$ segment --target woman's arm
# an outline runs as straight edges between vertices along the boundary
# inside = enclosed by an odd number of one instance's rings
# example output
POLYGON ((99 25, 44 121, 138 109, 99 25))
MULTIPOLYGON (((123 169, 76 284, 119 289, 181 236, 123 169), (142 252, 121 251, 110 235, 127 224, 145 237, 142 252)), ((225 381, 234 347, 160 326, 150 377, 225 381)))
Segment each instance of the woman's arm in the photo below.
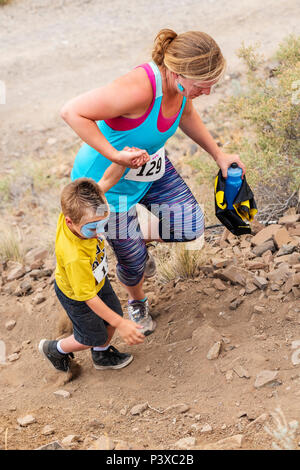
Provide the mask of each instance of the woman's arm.
POLYGON ((180 122, 180 127, 184 133, 190 137, 194 142, 198 144, 212 156, 222 171, 223 177, 227 178, 227 170, 234 161, 243 169, 243 176, 246 168, 237 154, 226 154, 220 149, 205 126, 190 100, 188 99, 180 122))
MULTIPOLYGON (((145 80, 144 71, 143 69, 138 68, 121 77, 108 85, 85 93, 71 100, 64 105, 61 111, 61 116, 86 143, 110 160, 125 166, 137 167, 131 163, 135 158, 144 156, 148 152, 139 149, 134 152, 123 151, 117 151, 106 139, 97 126, 96 121, 100 120, 109 119, 123 115, 142 114, 145 109, 151 104, 153 93, 149 80, 145 80)), ((142 159, 138 159, 139 166, 145 162, 141 163, 142 159)))

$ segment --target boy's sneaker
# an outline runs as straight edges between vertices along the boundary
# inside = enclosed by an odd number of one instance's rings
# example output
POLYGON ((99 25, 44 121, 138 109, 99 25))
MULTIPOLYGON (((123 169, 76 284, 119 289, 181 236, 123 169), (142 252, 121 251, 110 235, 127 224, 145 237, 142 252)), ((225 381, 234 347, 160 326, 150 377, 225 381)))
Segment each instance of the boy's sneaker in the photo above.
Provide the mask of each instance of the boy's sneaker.
POLYGON ((57 349, 57 342, 59 341, 54 340, 50 340, 42 339, 39 344, 38 348, 41 354, 43 354, 51 363, 54 368, 60 371, 68 372, 70 364, 70 357, 75 358, 73 353, 64 354, 60 353, 57 349))
POLYGON ((144 276, 146 279, 149 278, 153 277, 156 273, 156 264, 153 256, 148 251, 147 256, 146 263, 144 272, 144 276))
POLYGON ((134 300, 128 301, 128 315, 130 319, 143 327, 139 331, 146 336, 151 334, 155 330, 156 326, 156 322, 152 318, 149 313, 149 308, 148 299, 144 301, 134 300))
POLYGON ((108 349, 103 351, 96 351, 92 349, 91 351, 93 363, 95 368, 99 370, 112 369, 120 369, 126 366, 132 362, 133 356, 129 354, 125 353, 121 353, 114 347, 110 345, 108 349))

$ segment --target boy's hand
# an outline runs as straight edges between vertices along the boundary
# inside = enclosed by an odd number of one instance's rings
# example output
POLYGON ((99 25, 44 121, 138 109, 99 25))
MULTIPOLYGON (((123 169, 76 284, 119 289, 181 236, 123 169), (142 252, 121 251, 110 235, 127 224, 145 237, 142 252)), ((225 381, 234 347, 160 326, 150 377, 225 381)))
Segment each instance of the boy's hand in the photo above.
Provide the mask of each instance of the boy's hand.
POLYGON ((131 345, 143 343, 145 338, 145 336, 141 333, 138 331, 143 327, 130 320, 126 319, 122 319, 122 320, 117 327, 117 329, 120 335, 124 340, 127 344, 131 345))

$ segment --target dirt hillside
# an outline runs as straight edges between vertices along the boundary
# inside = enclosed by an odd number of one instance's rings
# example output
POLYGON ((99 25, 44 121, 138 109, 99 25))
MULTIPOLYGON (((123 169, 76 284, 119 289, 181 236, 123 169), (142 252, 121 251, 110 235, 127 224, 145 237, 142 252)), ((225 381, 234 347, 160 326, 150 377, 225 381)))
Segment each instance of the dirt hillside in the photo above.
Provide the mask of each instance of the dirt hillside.
MULTIPOLYGON (((89 89, 100 86, 139 63, 149 60, 153 38, 160 27, 170 27, 178 31, 200 29, 212 35, 220 45, 228 62, 228 78, 212 96, 199 99, 196 104, 202 116, 225 94, 231 94, 231 78, 243 70, 234 53, 243 40, 248 44, 259 40, 268 58, 287 34, 299 32, 297 0, 236 1, 232 0, 179 0, 176 5, 170 0, 147 1, 111 2, 92 0, 14 0, 0 10, 0 38, 5 47, 0 59, 1 80, 6 84, 6 105, 0 105, 1 132, 0 141, 0 159, 2 174, 13 179, 10 189, 14 204, 8 204, 4 196, 0 202, 1 221, 19 235, 26 251, 31 250, 20 264, 11 261, 0 266, 0 449, 33 449, 55 441, 67 449, 160 449, 189 448, 270 449, 277 441, 274 430, 282 434, 287 427, 289 437, 278 445, 297 449, 300 438, 296 425, 300 420, 299 406, 300 386, 299 356, 300 339, 299 272, 300 258, 299 215, 291 209, 273 230, 256 224, 254 231, 259 237, 244 236, 238 239, 218 230, 207 232, 203 256, 193 279, 176 279, 165 283, 159 274, 145 285, 151 304, 151 312, 158 322, 157 330, 142 346, 129 348, 118 337, 113 342, 120 350, 133 352, 134 360, 130 366, 120 371, 97 371, 93 368, 89 352, 77 353, 71 374, 65 376, 48 367, 37 350, 39 339, 46 337, 52 339, 68 334, 70 326, 56 298, 53 288, 54 259, 52 253, 59 187, 69 181, 70 170, 79 141, 59 117, 59 109, 70 98, 89 89), (273 414, 279 406, 284 414, 278 429, 273 414), (274 431, 270 436, 265 426, 274 431)), ((192 144, 178 133, 168 144, 169 156, 198 197, 200 189, 193 179, 193 171, 184 164, 185 149, 192 144)), ((110 253, 110 278, 125 310, 127 297, 114 276, 115 260, 110 253)), ((158 246, 151 251, 157 259, 165 252, 158 246)))
MULTIPOLYGON (((219 440, 235 436, 230 448, 262 449, 271 447, 273 441, 263 428, 267 421, 274 425, 270 415, 279 405, 288 421, 300 420, 299 408, 295 405, 299 399, 300 310, 299 299, 300 291, 299 214, 290 214, 280 221, 281 225, 255 228, 260 230, 256 236, 243 236, 239 239, 224 232, 206 245, 207 262, 199 265, 195 279, 171 281, 163 284, 156 279, 147 282, 146 290, 152 306, 151 310, 158 323, 157 331, 140 346, 128 347, 118 338, 113 342, 120 349, 134 353, 134 363, 120 371, 96 371, 92 365, 89 351, 76 354, 73 372, 67 376, 50 368, 37 351, 38 341, 44 337, 53 339, 67 333, 69 326, 56 298, 53 288, 53 260, 44 261, 45 253, 34 250, 27 254, 27 275, 22 266, 11 262, 3 269, 1 299, 1 333, 6 345, 6 363, 1 365, 0 434, 3 447, 6 428, 8 433, 7 448, 35 448, 52 440, 62 441, 69 435, 75 435, 71 448, 108 447, 142 448, 210 447, 219 440), (34 423, 21 427, 17 419, 32 414, 34 423), (68 392, 66 398, 54 394, 59 390, 68 392), (50 437, 45 430, 44 426, 50 426, 50 437), (135 405, 141 405, 134 415, 135 405)), ((111 256, 111 280, 125 308, 126 296, 115 279, 113 258, 111 256)), ((217 449, 227 444, 219 443, 217 449)))

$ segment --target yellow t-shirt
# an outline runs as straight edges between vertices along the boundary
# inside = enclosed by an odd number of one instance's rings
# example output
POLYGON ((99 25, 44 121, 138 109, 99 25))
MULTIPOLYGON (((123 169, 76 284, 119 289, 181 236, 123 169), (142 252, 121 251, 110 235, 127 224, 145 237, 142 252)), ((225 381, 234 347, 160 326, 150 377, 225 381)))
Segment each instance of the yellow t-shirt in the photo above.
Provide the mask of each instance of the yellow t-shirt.
POLYGON ((105 252, 104 239, 82 239, 73 234, 66 224, 64 215, 61 213, 59 217, 57 225, 55 249, 57 262, 55 274, 56 283, 62 292, 68 297, 74 300, 81 301, 85 301, 95 297, 104 284, 107 271, 106 254, 105 252))

